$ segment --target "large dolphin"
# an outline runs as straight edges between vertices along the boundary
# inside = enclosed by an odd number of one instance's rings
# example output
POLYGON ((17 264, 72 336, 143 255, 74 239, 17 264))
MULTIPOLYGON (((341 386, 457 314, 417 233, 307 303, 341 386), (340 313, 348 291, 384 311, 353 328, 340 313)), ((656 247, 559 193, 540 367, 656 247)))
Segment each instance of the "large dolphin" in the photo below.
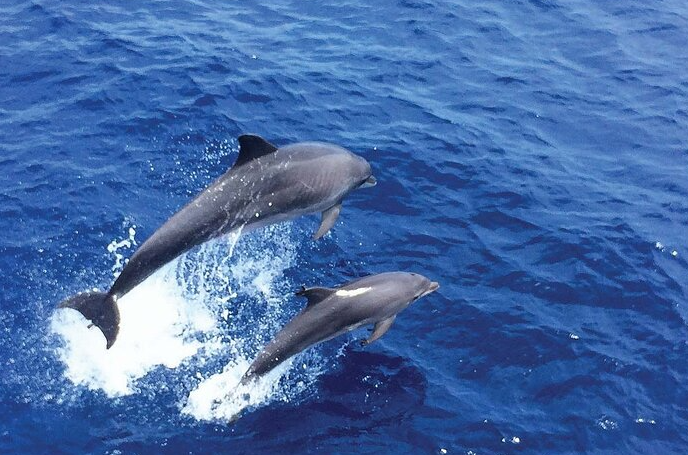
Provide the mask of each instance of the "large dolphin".
POLYGON ((266 225, 294 218, 304 214, 322 212, 322 221, 313 238, 320 238, 333 226, 340 212, 343 198, 354 189, 375 184, 369 163, 364 159, 341 147, 332 144, 313 142, 298 143, 278 148, 257 135, 243 135, 238 138, 240 148, 239 155, 232 168, 214 182, 168 220, 141 245, 130 259, 108 292, 84 292, 64 300, 58 307, 76 309, 102 331, 109 349, 115 341, 119 330, 119 313, 116 301, 143 281, 161 267, 195 246, 232 231, 246 232, 266 225))
POLYGON ((296 293, 308 299, 307 306, 282 329, 269 344, 265 346, 243 376, 239 384, 246 384, 267 373, 286 360, 311 346, 366 325, 374 324, 374 328, 370 337, 360 343, 365 346, 378 339, 388 331, 398 314, 416 300, 438 289, 440 285, 419 274, 403 272, 388 272, 358 279, 336 288, 316 287, 303 289, 296 293))

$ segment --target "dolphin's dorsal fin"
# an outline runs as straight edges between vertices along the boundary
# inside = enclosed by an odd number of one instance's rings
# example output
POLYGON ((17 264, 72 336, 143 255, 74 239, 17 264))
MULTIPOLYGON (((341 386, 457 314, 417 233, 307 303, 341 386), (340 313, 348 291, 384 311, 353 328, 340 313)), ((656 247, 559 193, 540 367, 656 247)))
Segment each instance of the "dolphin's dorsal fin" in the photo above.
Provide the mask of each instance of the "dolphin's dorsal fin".
POLYGON ((337 291, 334 289, 323 287, 318 287, 306 288, 304 285, 300 290, 296 292, 296 295, 306 297, 308 301, 306 308, 310 307, 320 302, 337 291))
POLYGON ((278 148, 258 135, 247 134, 239 136, 238 141, 240 146, 239 155, 234 165, 239 166, 259 157, 275 152, 278 148))

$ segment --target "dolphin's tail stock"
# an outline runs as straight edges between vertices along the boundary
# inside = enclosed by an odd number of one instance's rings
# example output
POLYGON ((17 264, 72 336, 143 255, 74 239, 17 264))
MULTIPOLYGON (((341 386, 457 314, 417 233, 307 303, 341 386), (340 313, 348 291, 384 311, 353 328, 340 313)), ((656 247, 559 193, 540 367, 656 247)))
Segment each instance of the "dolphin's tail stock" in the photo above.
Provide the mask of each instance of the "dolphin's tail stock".
POLYGON ((112 346, 116 339, 119 329, 120 316, 114 296, 106 293, 93 291, 89 291, 80 293, 61 302, 57 308, 70 308, 78 311, 95 326, 99 328, 104 335, 106 339, 108 349, 112 346))

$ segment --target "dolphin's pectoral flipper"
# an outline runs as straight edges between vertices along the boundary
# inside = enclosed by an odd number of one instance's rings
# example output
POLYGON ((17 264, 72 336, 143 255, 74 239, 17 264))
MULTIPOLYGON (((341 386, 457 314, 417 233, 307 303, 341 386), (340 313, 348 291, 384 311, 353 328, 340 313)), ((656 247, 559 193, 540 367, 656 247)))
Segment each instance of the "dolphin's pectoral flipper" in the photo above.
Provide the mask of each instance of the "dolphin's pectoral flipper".
POLYGON ((364 346, 368 345, 378 339, 386 333, 392 325, 396 317, 396 314, 386 319, 379 321, 375 324, 373 332, 368 339, 361 341, 361 345, 364 346))
POLYGON ((341 210, 341 203, 339 203, 322 212, 322 219, 319 228, 313 237, 315 241, 320 238, 328 232, 334 225, 338 217, 341 210))
POLYGON ((296 295, 305 297, 308 299, 307 308, 318 303, 331 295, 337 290, 325 287, 320 287, 306 288, 305 285, 302 289, 296 292, 296 295))
POLYGON ((60 303, 58 308, 69 308, 77 310, 87 319, 93 323, 89 327, 94 325, 99 328, 106 338, 106 347, 109 349, 115 341, 119 330, 119 325, 120 317, 116 302, 112 295, 100 292, 83 292, 67 299, 60 303))

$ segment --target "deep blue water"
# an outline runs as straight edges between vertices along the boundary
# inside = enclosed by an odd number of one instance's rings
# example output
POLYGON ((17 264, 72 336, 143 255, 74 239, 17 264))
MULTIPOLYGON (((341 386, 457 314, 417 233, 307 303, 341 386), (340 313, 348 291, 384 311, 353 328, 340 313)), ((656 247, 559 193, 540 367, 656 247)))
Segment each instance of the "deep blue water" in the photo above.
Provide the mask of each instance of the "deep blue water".
MULTIPOLYGON (((685 1, 428 1, 126 2, 3 2, 0 15, 0 452, 25 454, 294 453, 447 453, 451 454, 688 453, 688 59, 688 5, 685 1), (139 244, 191 197, 230 166, 237 155, 236 136, 252 131, 279 145, 308 140, 334 141, 371 161, 379 185, 349 197, 332 233, 316 243, 310 239, 318 217, 308 217, 239 239, 236 252, 224 241, 187 255, 169 277, 148 285, 131 308, 142 308, 160 292, 210 306, 231 288, 236 295, 212 308, 220 349, 205 348, 173 367, 152 365, 130 375, 126 394, 73 380, 74 357, 64 355, 65 339, 54 330, 55 306, 65 297, 90 287, 108 288, 122 256, 129 257, 135 247, 106 248, 132 235, 139 244), (364 349, 345 337, 333 340, 294 361, 267 402, 251 408, 235 423, 197 418, 182 411, 191 391, 234 359, 236 345, 248 357, 304 304, 290 293, 301 285, 334 285, 361 275, 390 270, 414 270, 442 283, 440 290, 409 307, 381 340, 364 349)), ((209 335, 198 329, 183 338, 209 342, 209 335)), ((117 359, 102 357, 114 371, 122 367, 117 359)))

